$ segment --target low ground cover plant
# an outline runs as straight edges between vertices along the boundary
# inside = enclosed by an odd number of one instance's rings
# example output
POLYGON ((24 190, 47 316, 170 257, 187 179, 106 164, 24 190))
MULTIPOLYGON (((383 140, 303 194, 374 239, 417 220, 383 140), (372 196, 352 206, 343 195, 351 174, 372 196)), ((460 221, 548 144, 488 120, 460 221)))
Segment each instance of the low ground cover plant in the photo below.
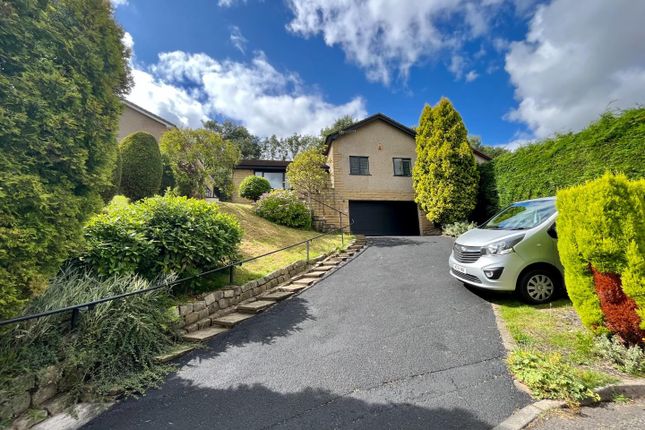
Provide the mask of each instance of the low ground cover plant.
POLYGON ((263 195, 257 202, 255 211, 257 215, 281 225, 297 228, 307 229, 311 228, 311 217, 310 210, 304 202, 300 200, 295 192, 286 190, 276 190, 263 195))
POLYGON ((206 201, 171 195, 148 198, 132 204, 112 204, 104 212, 92 218, 85 228, 86 250, 80 259, 85 266, 103 276, 119 275, 136 273, 151 281, 161 274, 175 273, 181 277, 191 276, 218 267, 236 259, 238 255, 238 246, 242 237, 242 230, 234 217, 221 212, 216 205, 206 201))
POLYGON ((570 298, 583 323, 591 330, 598 334, 612 332, 629 344, 645 345, 645 179, 630 181, 623 175, 608 174, 599 179, 558 192, 556 203, 559 213, 557 224, 559 237, 558 248, 565 271, 565 281, 570 298))
POLYGON ((441 232, 445 235, 453 237, 457 237, 464 233, 477 227, 477 223, 473 222, 462 221, 458 221, 453 223, 444 225, 441 232))
MULTIPOLYGON (((50 316, 17 324, 0 332, 0 399, 9 399, 23 389, 15 382, 20 376, 48 374, 48 378, 62 390, 71 393, 72 398, 101 396, 110 393, 124 391, 132 393, 141 392, 147 387, 160 381, 171 368, 155 364, 154 357, 168 350, 175 336, 176 315, 169 310, 170 302, 167 288, 160 289, 96 305, 93 309, 82 311, 75 328, 71 329, 69 313, 50 316)), ((54 278, 45 292, 29 304, 26 313, 31 314, 96 300, 118 294, 132 292, 172 281, 174 277, 161 277, 152 282, 135 275, 115 276, 99 279, 92 273, 76 268, 67 268, 54 278)))
POLYGON ((593 352, 599 356, 608 360, 619 370, 626 373, 638 376, 645 376, 645 351, 638 345, 627 345, 616 336, 611 337, 604 335, 596 337, 593 348, 593 352))
POLYGON ((271 191, 271 187, 270 183, 266 178, 252 175, 254 176, 248 176, 241 181, 239 188, 239 193, 241 197, 254 201, 256 201, 264 194, 271 191))

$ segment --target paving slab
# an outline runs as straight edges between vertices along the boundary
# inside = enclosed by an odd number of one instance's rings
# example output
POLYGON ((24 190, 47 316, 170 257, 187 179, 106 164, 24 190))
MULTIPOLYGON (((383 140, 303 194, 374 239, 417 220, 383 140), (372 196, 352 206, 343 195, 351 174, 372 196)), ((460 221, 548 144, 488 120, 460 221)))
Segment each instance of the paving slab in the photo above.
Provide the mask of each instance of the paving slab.
POLYGON ((275 290, 262 295, 261 298, 263 300, 280 301, 285 299, 293 295, 293 292, 275 290))
POLYGON ((155 357, 155 361, 159 363, 166 363, 176 359, 193 350, 196 347, 189 345, 180 345, 180 346, 165 354, 160 355, 155 357))
POLYGON ((296 284, 303 285, 307 286, 312 284, 317 281, 318 281, 318 278, 314 277, 308 277, 308 274, 306 274, 307 277, 304 277, 296 280, 291 283, 296 284))
POLYGON ((270 300, 255 300, 255 301, 244 304, 238 306, 238 311, 252 313, 256 313, 260 312, 276 303, 270 300))
POLYGON ((253 316, 252 314, 235 312, 228 314, 218 318, 212 319, 213 324, 220 325, 226 327, 232 327, 240 322, 245 320, 253 316))
POLYGON ((308 285, 300 284, 292 284, 294 283, 287 285, 279 287, 278 287, 280 291, 283 291, 293 293, 300 291, 306 288, 307 286, 308 285))
POLYGON ((310 278, 319 278, 326 274, 326 271, 324 270, 314 270, 316 271, 311 271, 306 273, 306 276, 310 278))
POLYGON ((183 336, 183 340, 191 342, 202 342, 210 339, 218 335, 227 331, 229 329, 219 326, 212 326, 207 328, 193 332, 187 334, 183 336))

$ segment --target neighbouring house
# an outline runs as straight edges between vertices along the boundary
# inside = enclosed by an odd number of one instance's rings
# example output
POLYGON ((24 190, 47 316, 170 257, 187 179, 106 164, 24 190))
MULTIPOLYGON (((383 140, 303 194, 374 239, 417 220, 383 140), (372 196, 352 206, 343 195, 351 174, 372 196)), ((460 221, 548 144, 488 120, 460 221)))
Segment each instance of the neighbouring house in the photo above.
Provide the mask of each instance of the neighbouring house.
MULTIPOLYGON (((332 229, 348 222, 348 217, 341 216, 326 204, 347 214, 353 221, 352 233, 374 235, 426 235, 439 233, 414 201, 415 196, 411 176, 416 157, 416 132, 383 114, 377 113, 328 136, 325 142, 325 152, 330 175, 330 187, 320 198, 326 205, 314 202, 314 221, 320 229, 332 229)), ((234 177, 236 188, 244 177, 253 174, 265 176, 274 184, 286 187, 284 173, 289 161, 244 160, 235 168, 234 177)), ((476 161, 482 163, 489 161, 490 157, 473 148, 476 161)), ((242 201, 238 194, 233 201, 242 201)))
POLYGON ((233 174, 233 180, 234 190, 231 200, 235 203, 250 203, 250 201, 244 198, 239 195, 239 186, 241 182, 245 177, 253 175, 257 176, 261 176, 267 179, 271 185, 273 189, 284 189, 289 188, 286 179, 286 168, 291 161, 273 160, 242 160, 235 168, 233 174))
POLYGON ((126 136, 132 133, 142 131, 149 133, 159 142, 162 134, 169 129, 176 128, 174 124, 157 115, 154 114, 127 100, 122 99, 123 109, 120 119, 117 137, 119 142, 126 136))

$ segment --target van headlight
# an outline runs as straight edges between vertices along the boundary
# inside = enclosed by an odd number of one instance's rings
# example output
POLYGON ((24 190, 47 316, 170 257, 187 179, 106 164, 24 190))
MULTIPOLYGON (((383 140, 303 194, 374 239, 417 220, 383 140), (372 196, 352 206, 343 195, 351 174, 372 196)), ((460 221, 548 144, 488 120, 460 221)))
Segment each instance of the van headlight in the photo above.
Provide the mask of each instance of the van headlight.
POLYGON ((493 255, 500 255, 507 254, 513 251, 513 247, 519 243, 520 241, 524 239, 524 235, 515 236, 491 243, 483 248, 486 254, 493 255))

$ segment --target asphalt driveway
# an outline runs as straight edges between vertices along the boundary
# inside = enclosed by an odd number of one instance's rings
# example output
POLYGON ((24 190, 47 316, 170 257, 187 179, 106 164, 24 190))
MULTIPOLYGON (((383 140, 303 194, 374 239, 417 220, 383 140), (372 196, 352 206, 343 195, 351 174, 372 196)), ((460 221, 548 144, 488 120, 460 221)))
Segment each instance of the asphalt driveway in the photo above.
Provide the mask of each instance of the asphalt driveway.
POLYGON ((504 353, 490 304, 448 276, 446 259, 453 241, 443 237, 370 239, 371 246, 354 260, 302 294, 281 303, 212 340, 208 349, 198 350, 183 359, 179 369, 159 390, 151 390, 145 397, 123 401, 87 425, 87 429, 156 429, 165 428, 216 429, 311 428, 467 429, 490 428, 529 402, 529 398, 515 388, 504 364, 504 353))

